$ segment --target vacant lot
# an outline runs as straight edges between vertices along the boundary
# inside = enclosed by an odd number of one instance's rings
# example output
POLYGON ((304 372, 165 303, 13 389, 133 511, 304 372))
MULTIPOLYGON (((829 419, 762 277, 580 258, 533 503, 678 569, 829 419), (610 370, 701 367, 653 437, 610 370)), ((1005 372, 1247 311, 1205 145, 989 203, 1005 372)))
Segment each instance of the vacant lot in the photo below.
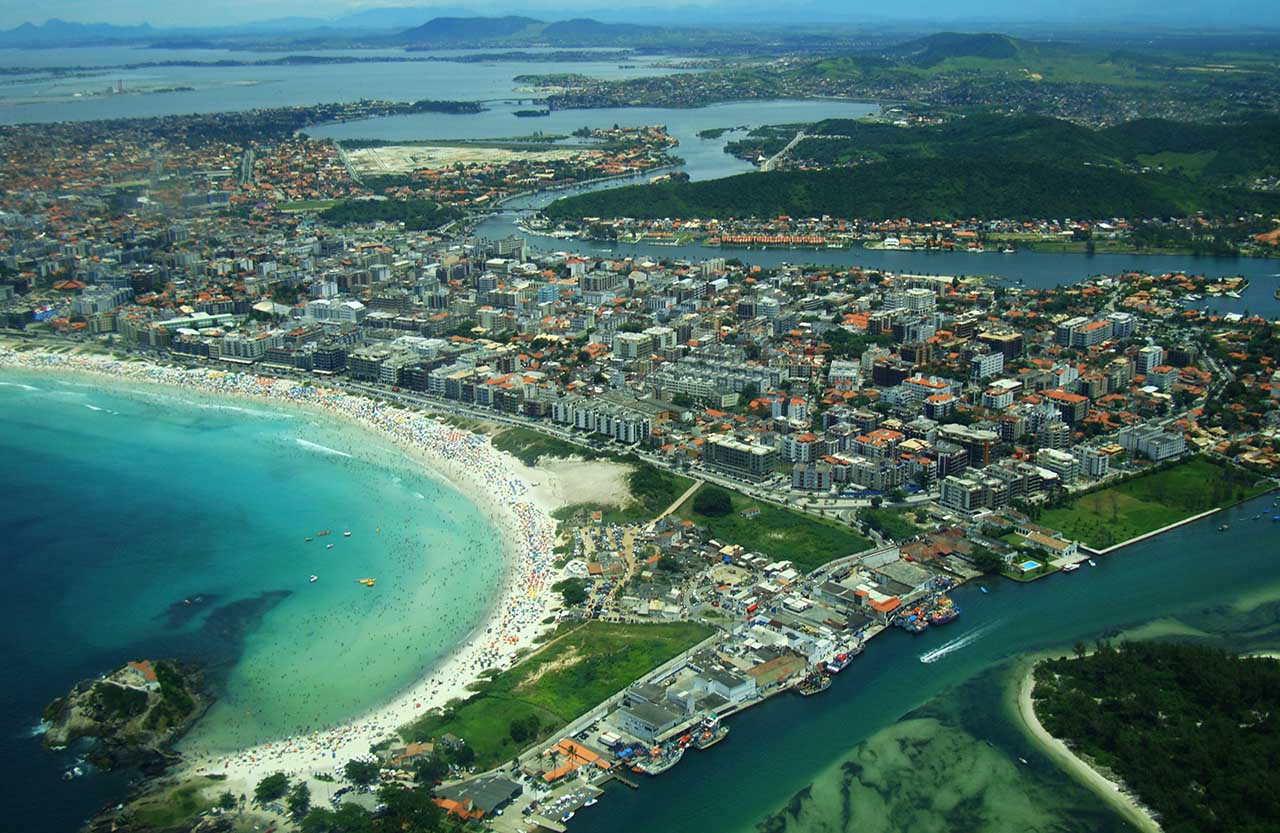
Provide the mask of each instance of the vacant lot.
POLYGON ((392 145, 382 147, 354 149, 346 152, 350 163, 356 174, 401 174, 423 169, 435 169, 451 167, 455 165, 492 164, 506 164, 514 162, 542 162, 574 159, 592 152, 578 149, 548 150, 521 150, 504 147, 409 145, 392 145))
POLYGON ((1233 504, 1264 492, 1267 487, 1251 474, 1234 466, 1198 456, 1126 482, 1078 497, 1066 505, 1044 511, 1039 522, 1096 549, 1105 548, 1214 508, 1233 504))
MULTIPOLYGON (((731 493, 731 512, 718 516, 704 515, 695 511, 692 498, 681 505, 675 514, 708 529, 712 537, 726 543, 734 543, 765 554, 776 560, 791 560, 801 571, 810 571, 830 561, 870 548, 871 542, 844 525, 731 493)), ((720 487, 704 486, 704 490, 720 487)))
POLYGON ((429 740, 450 732, 466 740, 476 753, 478 766, 484 769, 511 759, 531 743, 545 738, 656 667, 713 634, 714 629, 697 623, 671 623, 648 625, 617 624, 593 622, 563 626, 547 644, 514 667, 483 684, 480 691, 465 702, 455 703, 442 714, 428 714, 400 730, 406 741, 429 740), (537 732, 526 738, 512 726, 533 716, 538 720, 537 732))

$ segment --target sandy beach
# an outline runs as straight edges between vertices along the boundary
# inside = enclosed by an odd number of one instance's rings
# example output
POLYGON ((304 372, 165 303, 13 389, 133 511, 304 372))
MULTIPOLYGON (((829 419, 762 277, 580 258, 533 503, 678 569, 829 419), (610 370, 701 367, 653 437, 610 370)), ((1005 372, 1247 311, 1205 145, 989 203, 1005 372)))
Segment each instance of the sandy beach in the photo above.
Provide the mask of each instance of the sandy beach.
POLYGON ((1017 710, 1027 734, 1059 765, 1078 780, 1093 790, 1139 829, 1148 833, 1159 833, 1161 827, 1148 809, 1120 784, 1105 777, 1077 755, 1061 740, 1053 736, 1043 727, 1035 713, 1032 697, 1035 685, 1035 668, 1039 662, 1032 662, 1020 681, 1017 694, 1017 710))
MULTIPOLYGON (((553 471, 529 468, 513 457, 495 449, 487 438, 455 427, 435 417, 331 389, 246 373, 200 368, 176 368, 85 353, 19 352, 0 346, 0 367, 40 372, 84 373, 118 382, 166 385, 203 394, 277 403, 282 406, 303 408, 355 424, 389 439, 427 471, 463 493, 488 516, 502 536, 507 558, 503 587, 485 620, 451 654, 424 670, 421 679, 395 697, 343 725, 299 736, 281 738, 221 756, 190 749, 179 777, 210 773, 227 776, 218 789, 248 794, 262 777, 281 770, 296 779, 341 768, 349 759, 367 756, 373 743, 396 736, 396 729, 432 708, 469 695, 467 688, 485 669, 506 668, 547 629, 560 601, 551 588, 559 572, 554 568, 555 524, 549 514, 559 505, 581 498, 584 489, 563 486, 553 471)), ((324 782, 312 782, 323 796, 324 782)), ((587 486, 594 489, 606 484, 591 481, 587 486)))

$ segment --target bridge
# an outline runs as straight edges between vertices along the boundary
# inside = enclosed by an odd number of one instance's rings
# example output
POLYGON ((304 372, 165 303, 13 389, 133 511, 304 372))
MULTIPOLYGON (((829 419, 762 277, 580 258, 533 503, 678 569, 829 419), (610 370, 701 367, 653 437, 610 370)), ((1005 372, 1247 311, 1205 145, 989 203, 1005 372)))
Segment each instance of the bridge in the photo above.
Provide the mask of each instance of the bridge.
POLYGON ((791 140, 788 144, 775 154, 764 162, 761 166, 761 171, 769 171, 774 170, 790 151, 794 149, 802 140, 806 138, 806 134, 804 130, 800 130, 791 140))

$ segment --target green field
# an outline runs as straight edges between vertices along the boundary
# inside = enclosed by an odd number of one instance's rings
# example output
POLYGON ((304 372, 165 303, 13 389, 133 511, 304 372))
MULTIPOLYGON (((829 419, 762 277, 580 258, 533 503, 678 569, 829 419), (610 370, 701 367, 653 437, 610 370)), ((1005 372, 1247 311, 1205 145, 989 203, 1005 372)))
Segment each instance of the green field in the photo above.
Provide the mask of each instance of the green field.
POLYGON ((909 518, 906 513, 888 509, 864 509, 859 511, 859 516, 867 526, 880 532, 883 536, 898 541, 911 538, 920 532, 920 527, 909 518))
POLYGON ((546 645, 511 669, 484 683, 476 694, 464 702, 451 704, 443 714, 428 714, 400 730, 405 741, 429 740, 450 732, 464 739, 476 753, 478 767, 486 769, 511 759, 531 743, 552 736, 554 732, 669 659, 707 638, 715 629, 696 623, 669 623, 649 625, 612 624, 594 621, 583 624, 564 625, 546 645), (517 742, 512 736, 512 724, 536 716, 539 726, 533 736, 517 742))
POLYGON ((326 210, 342 203, 341 199, 326 199, 322 200, 311 200, 289 201, 277 203, 276 208, 285 212, 319 211, 326 210))
POLYGON ((706 528, 711 536, 725 543, 735 543, 778 560, 791 560, 798 569, 808 572, 830 561, 871 548, 872 542, 842 524, 731 493, 732 511, 723 516, 706 516, 694 510, 692 499, 681 505, 675 514, 706 528), (750 518, 742 516, 742 511, 757 507, 760 515, 750 518))
POLYGON ((1067 538, 1080 541, 1095 549, 1106 548, 1213 508, 1230 505, 1265 492, 1271 486, 1241 469, 1198 456, 1117 485, 1077 497, 1064 506, 1046 509, 1039 518, 1039 524, 1061 531, 1067 538))

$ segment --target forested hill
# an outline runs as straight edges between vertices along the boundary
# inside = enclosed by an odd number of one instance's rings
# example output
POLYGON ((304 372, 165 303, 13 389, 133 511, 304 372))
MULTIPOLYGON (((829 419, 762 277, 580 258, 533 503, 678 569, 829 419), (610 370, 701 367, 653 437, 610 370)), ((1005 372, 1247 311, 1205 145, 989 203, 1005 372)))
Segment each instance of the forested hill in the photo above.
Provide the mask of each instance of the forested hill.
POLYGON ((1035 711, 1048 731, 1120 777, 1157 814, 1165 833, 1270 833, 1280 829, 1280 662, 1271 659, 1239 658, 1205 648, 1177 644, 1131 643, 1116 649, 1106 646, 1087 658, 1048 660, 1036 668, 1035 711))
POLYGON ((936 158, 912 160, 908 163, 880 162, 822 171, 786 171, 744 174, 710 181, 661 183, 600 191, 557 200, 543 211, 554 220, 625 217, 641 219, 683 218, 808 217, 827 215, 841 218, 874 220, 903 217, 919 220, 946 220, 970 218, 1056 218, 1091 219, 1187 216, 1201 211, 1214 215, 1280 210, 1280 194, 1231 190, 1201 186, 1178 176, 1134 173, 1094 166, 1067 166, 986 159, 936 158))

